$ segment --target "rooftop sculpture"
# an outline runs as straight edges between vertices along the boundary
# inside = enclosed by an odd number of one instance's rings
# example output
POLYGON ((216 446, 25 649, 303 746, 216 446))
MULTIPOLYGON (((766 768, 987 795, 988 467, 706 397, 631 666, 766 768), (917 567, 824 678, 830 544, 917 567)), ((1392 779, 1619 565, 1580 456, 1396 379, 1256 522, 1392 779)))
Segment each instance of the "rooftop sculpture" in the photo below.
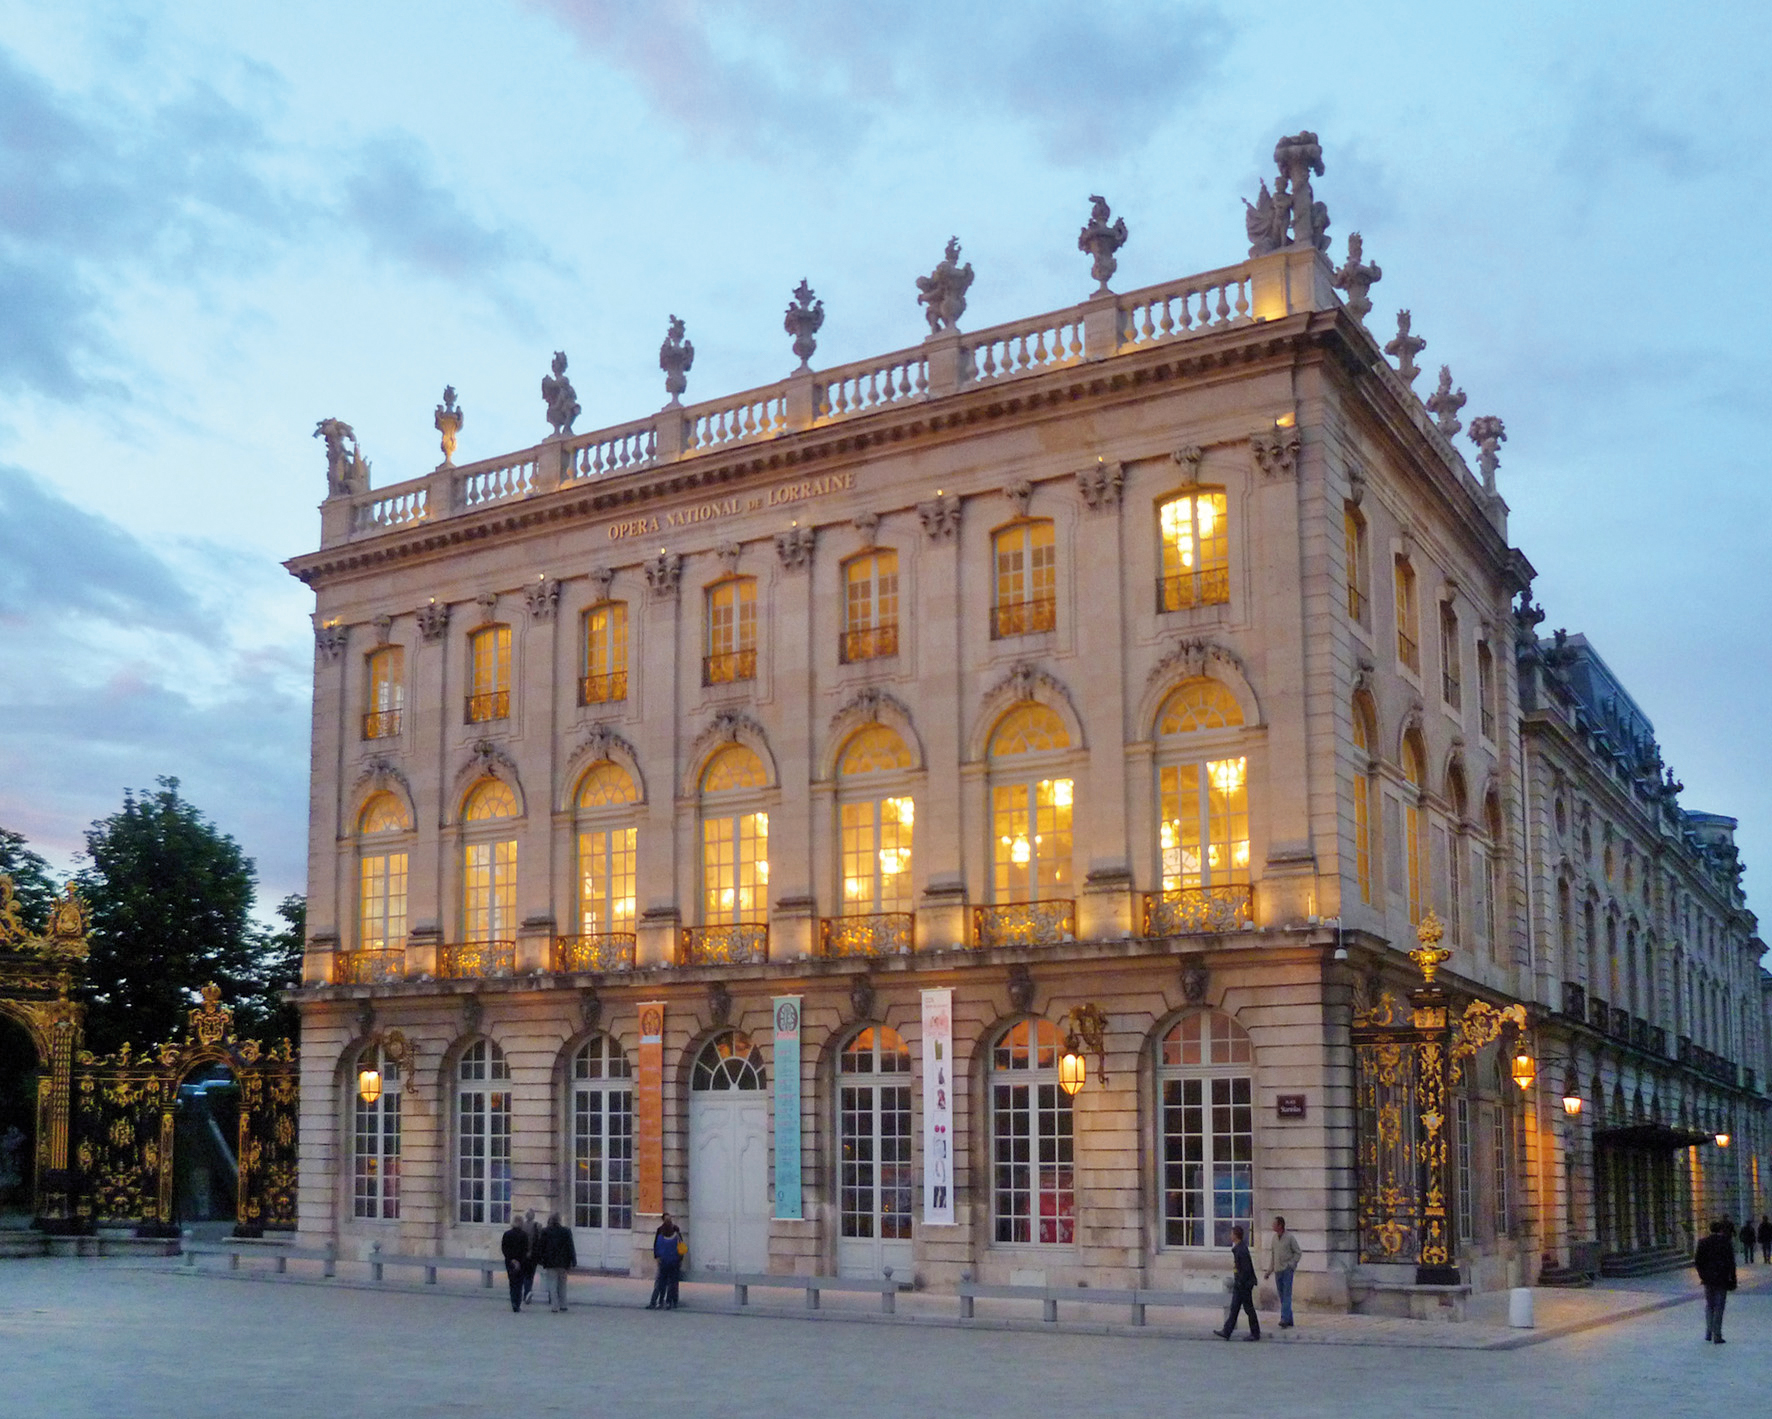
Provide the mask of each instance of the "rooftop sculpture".
POLYGON ((434 424, 440 435, 440 444, 443 457, 441 466, 452 466, 459 432, 465 420, 464 410, 456 404, 456 392, 451 384, 443 392, 443 402, 435 408, 434 424))
POLYGON ((822 326, 825 314, 822 300, 817 300, 807 280, 803 279, 793 294, 793 299, 785 314, 784 325, 786 332, 793 337, 793 352, 800 360, 799 370, 808 370, 810 358, 816 350, 815 335, 822 326))
POLYGON ((1427 341, 1411 333, 1411 311, 1404 309, 1397 312, 1397 335, 1384 346, 1384 353, 1396 357, 1398 373, 1406 383, 1411 385, 1420 372, 1420 367, 1415 364, 1415 357, 1425 348, 1427 341))
POLYGON ((324 440, 327 461, 328 497, 344 496, 369 489, 369 464, 363 457, 355 434, 350 425, 336 418, 326 418, 317 422, 313 436, 324 440))
POLYGON ((1330 221, 1326 205, 1315 200, 1310 184, 1310 174, 1324 175, 1322 151, 1316 135, 1308 130, 1280 139, 1275 145, 1274 158, 1278 172, 1271 195, 1264 180, 1256 204, 1246 202, 1246 230, 1251 242, 1248 254, 1252 257, 1266 255, 1288 246, 1313 248, 1327 252, 1329 244, 1327 233, 1330 221))
POLYGON ((570 380, 565 373, 568 361, 565 352, 556 351, 551 362, 552 375, 542 377, 541 392, 546 403, 548 420, 555 436, 562 436, 572 433, 572 424, 582 411, 570 380))
POLYGON ((1479 450, 1479 468, 1482 474, 1486 491, 1493 494, 1496 490, 1496 471, 1499 464, 1498 447, 1507 437, 1502 419, 1497 416, 1489 415, 1472 418, 1467 435, 1479 450))
POLYGON ((1424 403, 1428 412, 1435 415, 1437 427, 1446 438, 1451 439, 1463 426, 1456 413, 1467 403, 1467 396, 1461 388, 1454 392, 1449 366, 1442 365, 1437 390, 1424 403))
POLYGON ((659 365, 666 375, 666 389, 672 405, 678 405, 687 385, 686 375, 694 362, 694 344, 685 339, 685 323, 673 314, 669 323, 667 336, 660 349, 659 365))
POLYGON ((925 306, 925 314, 932 336, 944 330, 957 330, 959 320, 966 308, 966 293, 975 277, 971 263, 959 267, 960 244, 957 237, 952 237, 946 247, 944 257, 929 277, 918 277, 919 303, 925 306))
POLYGON ((1102 196, 1091 195, 1092 210, 1090 220, 1081 230, 1078 240, 1078 250, 1092 257, 1091 275, 1099 283, 1095 295, 1109 294, 1107 282, 1117 270, 1116 252, 1128 241, 1128 230, 1123 217, 1110 222, 1110 206, 1102 196))
POLYGON ((1362 325, 1373 307, 1368 295, 1370 287, 1382 279, 1382 269, 1375 263, 1365 263, 1363 257, 1363 239, 1358 231, 1348 237, 1346 262, 1331 275, 1334 288, 1347 292, 1346 308, 1362 325))

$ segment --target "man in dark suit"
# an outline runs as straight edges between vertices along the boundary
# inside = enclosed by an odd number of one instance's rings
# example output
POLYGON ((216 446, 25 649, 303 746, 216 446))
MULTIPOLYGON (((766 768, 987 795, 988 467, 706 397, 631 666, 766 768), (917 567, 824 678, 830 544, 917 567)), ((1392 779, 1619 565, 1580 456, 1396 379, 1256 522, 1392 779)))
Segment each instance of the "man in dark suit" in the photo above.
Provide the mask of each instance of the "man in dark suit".
POLYGON ((530 1248, 528 1234, 522 1222, 514 1220, 510 1228, 502 1235, 501 1248, 509 1283, 511 1304, 514 1312, 520 1312, 523 1302, 530 1248))
POLYGON ((1737 1280, 1734 1250, 1734 1229, 1729 1221, 1714 1221, 1708 1235, 1700 1241, 1695 1252, 1695 1265, 1706 1295, 1706 1342, 1725 1343, 1722 1330, 1727 1294, 1736 1288, 1737 1280))
POLYGON ((1232 1228, 1232 1256, 1234 1267, 1230 1308, 1224 1328, 1217 1333, 1225 1340, 1230 1340, 1235 1332, 1239 1310, 1247 1313, 1249 1324, 1248 1341, 1257 1341, 1262 1337, 1253 1299, 1257 1284, 1256 1270, 1246 1241, 1244 1228, 1239 1225, 1232 1228))

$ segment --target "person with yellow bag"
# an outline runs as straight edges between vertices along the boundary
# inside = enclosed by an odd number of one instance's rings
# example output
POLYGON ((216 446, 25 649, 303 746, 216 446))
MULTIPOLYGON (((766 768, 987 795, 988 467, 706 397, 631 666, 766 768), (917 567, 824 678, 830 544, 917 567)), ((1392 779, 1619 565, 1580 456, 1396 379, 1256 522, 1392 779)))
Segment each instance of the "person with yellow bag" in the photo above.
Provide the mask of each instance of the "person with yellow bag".
POLYGON ((653 1242, 653 1253, 657 1266, 654 1290, 646 1308, 652 1310, 677 1308, 680 1276, 687 1253, 687 1243, 669 1212, 663 1214, 653 1242))

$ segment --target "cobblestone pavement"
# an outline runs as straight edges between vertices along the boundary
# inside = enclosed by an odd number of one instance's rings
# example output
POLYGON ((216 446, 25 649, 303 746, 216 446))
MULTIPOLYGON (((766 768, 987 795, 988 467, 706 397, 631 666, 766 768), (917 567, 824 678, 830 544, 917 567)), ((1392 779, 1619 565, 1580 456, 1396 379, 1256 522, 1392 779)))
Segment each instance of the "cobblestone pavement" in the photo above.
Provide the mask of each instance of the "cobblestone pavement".
POLYGON ((731 1315, 719 1288, 696 1288, 672 1315, 639 1310, 645 1289, 633 1281, 578 1281, 571 1313, 511 1312, 500 1294, 465 1288, 374 1287, 348 1279, 320 1284, 224 1271, 191 1273, 161 1264, 26 1260, 0 1263, 0 1417, 134 1419, 453 1416, 826 1415, 866 1406, 891 1414, 1147 1416, 1181 1411, 1363 1416, 1528 1413, 1537 1418, 1763 1412, 1772 1366, 1772 1273, 1744 1267, 1744 1289, 1730 1299, 1727 1347, 1706 1347, 1689 1274, 1539 1297, 1539 1320, 1591 1327, 1516 1349, 1485 1349, 1486 1341, 1536 1339, 1491 1323, 1488 1299, 1461 1325, 1301 1315, 1298 1329, 1255 1346, 1210 1338, 1211 1312, 1153 1334, 1102 1334, 938 1323, 850 1324, 834 1304, 814 1323, 792 1311, 731 1315))

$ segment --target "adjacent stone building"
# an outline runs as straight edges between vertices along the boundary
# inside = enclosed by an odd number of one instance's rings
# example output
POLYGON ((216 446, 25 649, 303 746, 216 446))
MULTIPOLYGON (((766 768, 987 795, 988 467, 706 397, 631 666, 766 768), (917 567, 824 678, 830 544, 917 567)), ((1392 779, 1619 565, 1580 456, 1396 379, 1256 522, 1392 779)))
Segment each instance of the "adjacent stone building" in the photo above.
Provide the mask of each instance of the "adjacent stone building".
POLYGON ((454 390, 436 412, 446 458, 433 473, 372 490, 351 429, 330 419, 322 547, 289 565, 317 594, 308 949, 303 1006, 302 1233, 351 1248, 486 1254, 514 1211, 562 1210, 587 1265, 642 1270, 661 1209, 685 1219, 695 1269, 892 1275, 940 1289, 959 1280, 1213 1289, 1231 1229, 1286 1216, 1305 1244, 1301 1298, 1379 1305, 1442 1251, 1479 1287, 1585 1261, 1580 1242, 1645 1252, 1709 1205, 1757 1206, 1764 1111, 1749 1061, 1765 1057, 1757 973, 1724 820, 1682 813, 1611 718, 1625 698, 1579 641, 1539 647, 1495 477, 1500 420, 1473 419, 1477 475, 1453 445, 1464 397, 1446 371, 1424 406, 1407 315, 1384 350, 1364 325, 1377 266, 1329 262, 1314 135, 1279 144, 1277 182, 1248 211, 1249 259, 1124 295, 1108 289, 1125 231, 1101 200, 1079 238, 1098 288, 1080 306, 974 333, 959 328, 973 274, 956 243, 918 287, 930 334, 919 346, 832 370, 811 367, 823 309, 803 283, 785 317, 800 367, 774 386, 684 405, 693 349, 676 320, 660 355, 671 403, 645 419, 583 435, 564 354, 542 385, 553 435, 519 454, 456 467, 454 390), (1402 1083, 1361 1074, 1420 974, 1403 953, 1443 923, 1457 1070, 1426 1134, 1402 1083), (1598 958, 1574 925, 1593 888, 1620 954, 1598 958), (1425 1193, 1381 1201, 1382 1152, 1394 1145, 1425 1193), (1673 1188, 1645 1233, 1619 1187, 1673 1188), (1592 1102, 1566 1124, 1565 1079, 1592 1102), (1733 1151, 1695 1141, 1728 1120, 1733 1151), (1544 1058, 1524 1089, 1508 1061, 1544 1058))

